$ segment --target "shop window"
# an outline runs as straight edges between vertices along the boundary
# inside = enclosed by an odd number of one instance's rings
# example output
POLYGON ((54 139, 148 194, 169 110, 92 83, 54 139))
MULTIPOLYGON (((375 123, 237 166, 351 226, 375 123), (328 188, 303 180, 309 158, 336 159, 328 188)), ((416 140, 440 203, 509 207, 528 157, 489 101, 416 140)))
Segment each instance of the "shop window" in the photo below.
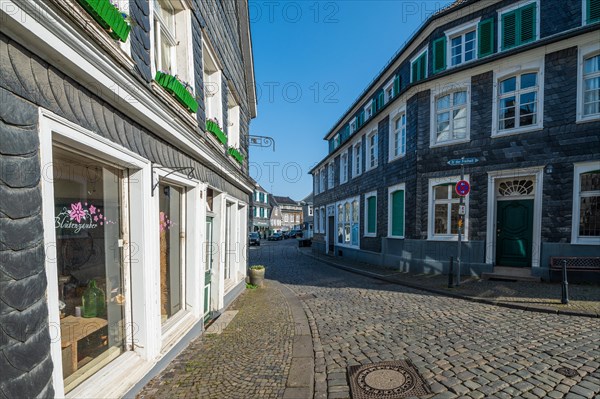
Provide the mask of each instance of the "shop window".
POLYGON ((160 292, 161 314, 161 322, 165 322, 183 308, 182 287, 182 270, 183 266, 182 253, 183 241, 181 237, 183 231, 182 220, 182 211, 183 189, 166 183, 161 183, 159 186, 159 223, 160 245, 160 292))
POLYGON ((125 310, 127 299, 123 284, 123 259, 120 248, 121 232, 122 192, 123 188, 122 171, 96 161, 74 155, 55 147, 53 160, 54 174, 54 197, 61 342, 65 391, 68 392, 123 352, 125 348, 125 310))

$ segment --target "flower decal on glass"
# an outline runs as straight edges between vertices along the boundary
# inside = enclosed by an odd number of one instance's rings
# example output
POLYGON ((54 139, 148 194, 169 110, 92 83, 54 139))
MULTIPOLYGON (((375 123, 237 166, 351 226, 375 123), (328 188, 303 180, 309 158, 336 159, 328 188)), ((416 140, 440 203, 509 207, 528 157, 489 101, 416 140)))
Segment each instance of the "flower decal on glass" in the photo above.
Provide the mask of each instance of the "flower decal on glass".
POLYGON ((172 228, 174 223, 171 221, 165 213, 161 211, 159 215, 159 219, 160 231, 161 233, 166 231, 172 228))
POLYGON ((77 203, 75 203, 71 204, 71 210, 69 211, 69 215, 71 219, 71 220, 75 220, 79 223, 81 223, 81 219, 85 217, 85 213, 82 207, 81 201, 77 203))

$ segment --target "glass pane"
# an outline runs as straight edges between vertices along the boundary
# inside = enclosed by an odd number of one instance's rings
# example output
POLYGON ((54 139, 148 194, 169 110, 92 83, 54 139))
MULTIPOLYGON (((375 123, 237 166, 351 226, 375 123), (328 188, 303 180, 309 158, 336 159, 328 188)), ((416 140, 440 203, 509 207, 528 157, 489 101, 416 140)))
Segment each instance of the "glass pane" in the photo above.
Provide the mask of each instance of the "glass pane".
POLYGON ((459 209, 459 205, 458 203, 455 203, 451 204, 451 234, 458 234, 458 225, 459 215, 458 211, 459 209))
POLYGON ((536 86, 537 78, 537 73, 530 73, 528 74, 523 74, 521 77, 521 89, 525 89, 527 88, 536 86))
POLYGON ((354 201, 353 203, 352 218, 353 222, 356 223, 359 221, 359 216, 360 216, 359 212, 359 208, 358 201, 354 201))
POLYGON ((594 56, 585 60, 584 63, 584 74, 589 74, 591 73, 600 71, 600 54, 595 56, 594 56))
POLYGON ((435 204, 434 228, 434 234, 448 234, 448 217, 447 213, 448 205, 446 204, 435 204))
POLYGON ((445 95, 443 96, 438 98, 437 103, 437 109, 440 110, 445 109, 450 107, 450 95, 445 95))
POLYGON ((172 70, 171 53, 172 47, 168 45, 168 41, 162 33, 161 35, 161 70, 168 72, 171 72, 172 70))
POLYGON ((345 206, 345 213, 344 218, 345 222, 349 222, 350 221, 351 213, 350 203, 346 203, 345 206))
POLYGON ((500 86, 500 94, 504 94, 506 93, 515 91, 516 87, 516 77, 511 77, 511 78, 501 81, 500 86))
POLYGON ((343 229, 343 224, 338 224, 338 243, 343 243, 344 238, 343 229))
POLYGON ((434 198, 437 199, 448 199, 448 186, 446 185, 441 185, 443 186, 438 186, 434 187, 434 198))
POLYGON ((124 350, 124 307, 128 305, 123 289, 123 277, 122 258, 119 243, 121 236, 121 187, 122 181, 121 171, 86 158, 80 157, 59 149, 55 148, 53 161, 54 175, 54 197, 60 322, 63 360, 63 372, 66 390, 70 390, 108 363, 124 350))
POLYGON ((579 234, 580 236, 595 237, 600 237, 600 196, 581 197, 580 206, 580 221, 579 234))
POLYGON ((359 224, 358 223, 354 223, 352 226, 352 239, 351 244, 354 245, 358 245, 359 228, 359 224))
POLYGON ((453 97, 454 105, 453 103, 454 106, 461 105, 465 104, 467 100, 467 92, 465 91, 462 91, 454 93, 454 99, 453 97))
POLYGON ((350 243, 351 238, 350 235, 350 224, 345 224, 344 229, 344 239, 345 243, 350 243))
POLYGON ((160 287, 161 309, 161 322, 165 322, 169 318, 182 309, 182 294, 181 283, 182 275, 181 246, 182 244, 180 236, 181 224, 181 209, 182 189, 180 188, 161 183, 159 187, 159 226, 160 248, 160 287))
POLYGON ((600 170, 594 171, 581 174, 581 180, 580 191, 582 192, 591 191, 595 191, 600 190, 600 170))

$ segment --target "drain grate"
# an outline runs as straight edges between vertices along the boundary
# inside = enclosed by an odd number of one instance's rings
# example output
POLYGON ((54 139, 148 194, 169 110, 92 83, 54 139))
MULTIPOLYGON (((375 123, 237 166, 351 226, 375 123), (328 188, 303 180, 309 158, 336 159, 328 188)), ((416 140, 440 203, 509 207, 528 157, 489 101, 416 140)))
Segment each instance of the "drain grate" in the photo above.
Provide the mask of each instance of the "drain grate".
POLYGON ((352 399, 397 399, 409 397, 425 395, 430 393, 429 388, 412 363, 408 360, 401 360, 397 361, 383 362, 366 365, 348 366, 348 375, 350 383, 351 393, 352 399))
POLYGON ((560 367, 556 369, 555 368, 555 372, 568 377, 573 377, 578 375, 578 372, 574 369, 566 367, 560 367))

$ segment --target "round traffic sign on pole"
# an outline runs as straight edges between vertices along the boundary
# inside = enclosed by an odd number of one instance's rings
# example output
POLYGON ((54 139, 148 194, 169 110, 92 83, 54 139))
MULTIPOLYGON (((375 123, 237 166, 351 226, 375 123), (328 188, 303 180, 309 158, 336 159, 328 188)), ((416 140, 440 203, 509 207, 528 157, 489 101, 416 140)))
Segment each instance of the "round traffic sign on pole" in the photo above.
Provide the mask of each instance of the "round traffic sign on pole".
POLYGON ((463 197, 469 194, 470 190, 470 185, 468 181, 464 180, 460 180, 455 186, 455 190, 458 195, 463 197))

